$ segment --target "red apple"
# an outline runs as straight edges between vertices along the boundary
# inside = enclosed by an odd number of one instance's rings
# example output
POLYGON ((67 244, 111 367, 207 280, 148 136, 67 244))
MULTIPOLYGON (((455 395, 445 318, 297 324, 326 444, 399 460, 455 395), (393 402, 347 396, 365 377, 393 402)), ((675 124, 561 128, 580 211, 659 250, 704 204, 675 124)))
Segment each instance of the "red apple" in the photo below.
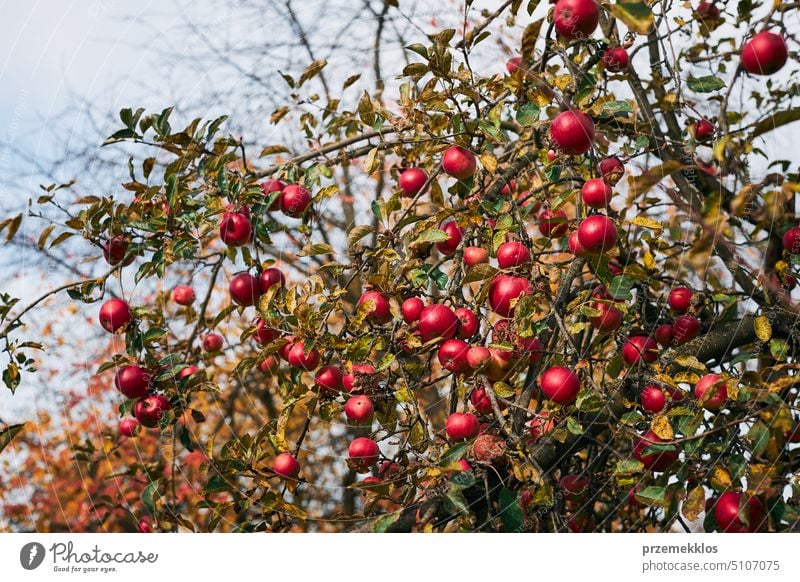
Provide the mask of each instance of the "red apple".
POLYGON ((306 352, 303 339, 299 342, 295 342, 289 351, 287 359, 290 366, 308 371, 314 371, 319 365, 321 357, 319 352, 315 347, 306 352))
POLYGON ((99 312, 99 320, 102 328, 111 333, 116 333, 122 330, 132 320, 132 315, 128 303, 118 298, 112 298, 103 303, 99 312))
POLYGON ((681 315, 675 319, 672 325, 672 335, 674 342, 678 345, 683 344, 695 338, 698 334, 700 330, 700 323, 698 319, 691 315, 681 315))
POLYGON ((520 56, 516 56, 508 60, 506 64, 507 73, 511 74, 520 69, 521 64, 522 60, 520 56))
POLYGON ((562 237, 566 234, 568 227, 568 218, 566 213, 562 210, 555 212, 549 209, 545 209, 538 217, 538 227, 543 236, 553 239, 562 237))
POLYGON ((440 229, 448 235, 448 239, 440 242, 436 242, 436 248, 443 254, 448 256, 455 253, 462 239, 462 231, 455 221, 449 221, 441 226, 440 229))
POLYGON ((534 337, 529 338, 518 338, 518 344, 523 352, 529 354, 529 363, 535 363, 537 362, 543 357, 544 347, 540 341, 534 337))
POLYGON ((176 376, 180 379, 185 379, 192 376, 200 371, 198 367, 193 365, 189 365, 181 370, 176 376))
POLYGON ((711 122, 705 119, 701 119, 690 124, 690 132, 696 141, 701 142, 706 141, 712 137, 714 133, 714 127, 711 122))
POLYGON ((771 75, 781 69, 787 61, 788 53, 784 39, 779 35, 765 30, 753 36, 742 48, 740 59, 741 66, 747 72, 754 75, 771 75))
POLYGON ((640 362, 651 363, 655 362, 659 356, 657 343, 650 337, 641 335, 630 337, 623 346, 621 351, 623 359, 628 366, 632 366, 640 362))
POLYGON ((702 21, 713 21, 719 19, 721 14, 719 8, 712 3, 703 1, 699 3, 695 10, 694 10, 696 17, 702 21))
POLYGON ((486 373, 488 377, 492 382, 496 382, 506 380, 517 362, 517 358, 512 350, 508 350, 496 348, 489 348, 490 358, 486 367, 486 373))
POLYGON ((783 236, 782 241, 784 250, 790 254, 800 254, 800 226, 794 226, 787 231, 783 236))
POLYGON ((371 424, 374 413, 374 407, 371 399, 368 396, 360 395, 350 397, 345 404, 344 411, 348 421, 354 425, 367 425, 371 424))
POLYGON ((442 343, 437 352, 437 357, 441 365, 447 370, 455 374, 460 374, 467 370, 469 366, 467 359, 467 355, 469 347, 463 340, 457 339, 448 339, 442 343))
POLYGON ((511 317, 514 311, 514 307, 511 303, 526 295, 532 294, 532 287, 531 283, 527 278, 503 274, 499 274, 494 277, 490 284, 488 297, 490 305, 493 311, 502 317, 511 317))
POLYGON ((472 405, 479 414, 486 415, 491 415, 493 412, 493 408, 489 397, 484 387, 478 387, 472 391, 469 398, 472 405))
POLYGON ((230 280, 229 289, 232 301, 241 306, 251 306, 256 304, 262 293, 261 287, 258 279, 252 275, 246 272, 235 274, 230 280))
POLYGON ((459 321, 456 336, 460 339, 467 339, 475 335, 479 327, 479 321, 477 316, 471 309, 462 307, 455 310, 455 314, 459 321))
MULTIPOLYGON (((103 247, 103 252, 104 258, 108 264, 114 266, 125 260, 129 246, 129 242, 126 237, 119 235, 107 241, 103 247)), ((128 264, 135 258, 132 256, 125 262, 128 264)))
POLYGON ((545 371, 541 376, 539 384, 543 394, 554 403, 561 404, 569 404, 574 402, 580 389, 580 381, 577 375, 572 371, 566 368, 559 366, 554 366, 545 371))
POLYGON ((151 376, 149 371, 143 367, 136 365, 126 365, 119 369, 115 376, 115 386, 122 394, 128 398, 137 398, 144 397, 149 391, 151 380, 151 376))
POLYGON ((401 306, 401 312, 405 323, 410 324, 414 323, 418 321, 421 313, 425 306, 423 300, 417 297, 411 297, 404 301, 401 306))
POLYGON ((315 379, 315 384, 330 394, 336 394, 343 390, 343 373, 339 367, 331 365, 325 365, 316 372, 315 379))
POLYGON ((490 350, 482 346, 474 346, 469 348, 467 355, 467 364, 474 370, 478 370, 487 364, 491 357, 491 353, 490 350))
MULTIPOLYGON (((580 155, 588 151, 594 143, 595 129, 593 120, 578 110, 569 110, 561 113, 553 120, 550 129, 550 135, 555 145, 563 152, 568 155, 580 155)), ((571 0, 575 1, 588 1, 594 5, 594 0, 571 0)))
POLYGON ((586 256, 590 254, 581 244, 578 237, 578 233, 577 230, 572 232, 568 238, 568 249, 570 253, 578 257, 586 256))
POLYGON ((515 180, 512 179, 506 182, 501 190, 500 195, 506 197, 511 197, 512 193, 516 191, 517 185, 515 180))
POLYGON ((665 395, 659 386, 653 385, 647 385, 643 390, 640 397, 642 408, 646 411, 652 413, 659 413, 664 409, 666 401, 665 395))
POLYGON ((236 247, 244 246, 249 242, 252 235, 252 225, 250 219, 244 214, 240 212, 226 212, 223 216, 220 225, 220 237, 226 245, 236 247))
POLYGON ((273 356, 266 356, 258 365, 259 369, 265 374, 270 375, 274 375, 277 371, 279 367, 279 361, 273 356))
POLYGON ((203 339, 203 348, 206 352, 213 353, 218 352, 222 349, 224 342, 224 338, 220 335, 215 333, 211 333, 206 335, 203 339))
POLYGON ((150 428, 158 426, 162 417, 170 408, 169 400, 163 395, 158 394, 148 396, 137 401, 134 407, 134 414, 138 422, 143 426, 150 428))
POLYGON ((599 9, 595 0, 558 0, 555 5, 553 16, 553 21, 556 30, 561 37, 570 40, 584 39, 590 36, 598 26, 599 20, 599 9))
POLYGON ((436 338, 448 339, 454 337, 457 331, 459 322, 458 318, 450 307, 439 304, 433 304, 424 307, 419 316, 419 331, 424 343, 436 338))
POLYGON ((142 516, 137 523, 137 529, 139 533, 152 533, 153 529, 153 519, 149 516, 142 516))
POLYGON ((296 458, 289 453, 281 453, 274 458, 273 465, 273 470, 282 480, 296 480, 300 471, 300 465, 296 458))
POLYGON ((460 146, 450 146, 444 153, 442 159, 442 167, 445 173, 460 180, 465 180, 473 176, 476 170, 477 165, 475 156, 472 152, 465 148, 460 146))
POLYGON ((594 208, 605 208, 613 197, 613 188, 601 178, 595 178, 586 181, 582 188, 582 199, 585 205, 594 208))
POLYGON ((604 52, 602 59, 603 64, 606 70, 616 73, 618 73, 626 69, 629 65, 629 56, 627 50, 622 47, 618 46, 616 47, 611 47, 604 52))
POLYGON ((354 464, 359 468, 363 470, 375 464, 379 458, 380 452, 378 444, 374 441, 365 437, 359 437, 352 441, 348 448, 349 457, 354 464))
POLYGON ((531 262, 531 254, 527 247, 522 243, 517 241, 512 241, 501 244, 497 251, 497 256, 498 264, 501 269, 505 269, 520 266, 531 262))
POLYGON ((312 197, 309 191, 304 186, 292 184, 285 187, 278 198, 280 210, 289 217, 299 218, 304 214, 312 202, 312 197))
MULTIPOLYGON (((285 182, 275 179, 268 179, 261 183, 262 194, 266 197, 269 197, 276 192, 282 192, 286 186, 285 182)), ((275 211, 279 209, 279 204, 280 196, 276 196, 272 203, 270 205, 268 210, 275 211)))
POLYGON ((544 410, 534 417, 528 424, 530 440, 534 442, 543 436, 551 432, 555 427, 555 420, 550 417, 550 413, 548 411, 544 410))
POLYGON ((378 291, 371 290, 363 293, 357 304, 360 306, 367 302, 373 302, 375 307, 371 307, 367 313, 366 318, 374 324, 382 325, 391 321, 392 317, 389 300, 384 294, 378 291))
POLYGON ((446 422, 446 432, 449 439, 455 441, 467 440, 477 436, 480 429, 480 425, 477 418, 472 413, 456 413, 450 415, 446 422))
POLYGON ((764 508, 760 501, 754 497, 750 497, 743 503, 743 493, 734 491, 726 491, 719 497, 714 505, 714 517, 721 530, 727 533, 753 533, 762 529, 766 521, 766 516, 764 508), (740 517, 742 504, 746 506, 748 525, 740 517))
POLYGON ((398 182, 403 196, 406 197, 413 197, 421 191, 428 179, 427 173, 422 168, 409 168, 400 173, 398 182))
POLYGON ((671 290, 668 297, 668 304, 670 308, 676 311, 683 312, 688 311, 691 306, 692 295, 692 291, 685 287, 676 287, 671 290))
POLYGON ((272 267, 263 270, 258 276, 261 293, 266 293, 272 286, 277 285, 281 288, 285 287, 286 280, 284 274, 277 268, 272 267))
POLYGON ((607 183, 613 186, 621 179, 625 169, 621 161, 615 157, 611 157, 603 159, 599 162, 598 167, 600 174, 607 183))
POLYGON ((664 347, 668 347, 672 344, 673 329, 671 324, 663 324, 656 327, 654 332, 654 336, 658 344, 664 347))
POLYGON ((608 251, 616 245, 618 240, 618 235, 615 223, 608 216, 598 214, 590 216, 582 220, 578 228, 578 239, 580 243, 588 252, 595 253, 600 253, 608 251))
POLYGON ((561 489, 566 493, 566 497, 569 501, 576 502, 580 501, 588 491, 591 484, 590 478, 582 475, 566 474, 560 478, 558 484, 560 489, 561 489))
POLYGON ((254 336, 255 339, 258 344, 264 346, 274 341, 280 336, 280 332, 277 330, 268 326, 261 318, 258 318, 255 323, 256 329, 254 336))
POLYGON ((727 384, 719 374, 706 374, 698 380, 695 386, 694 394, 697 399, 702 402, 703 407, 708 410, 714 411, 721 410, 727 399, 727 384))
POLYGON ((590 323, 602 334, 608 334, 613 332, 619 328, 623 320, 624 316, 622 311, 610 305, 602 303, 596 303, 592 306, 601 312, 601 315, 588 318, 590 323))
POLYGON ((172 298, 177 304, 185 306, 191 305, 196 299, 195 293, 191 286, 179 285, 172 290, 172 298))
POLYGON ((372 366, 368 364, 354 364, 351 369, 351 373, 344 374, 342 380, 343 386, 348 392, 367 391, 375 390, 378 386, 379 381, 376 369, 372 366))
POLYGON ((133 437, 136 433, 138 426, 136 419, 128 417, 121 420, 119 426, 119 431, 122 436, 127 437, 133 437))
POLYGON ((641 461, 646 469, 658 472, 663 472, 678 459, 679 454, 678 451, 665 451, 645 453, 646 448, 665 442, 653 432, 649 430, 640 437, 635 444, 632 452, 635 459, 641 461))
POLYGON ((488 250, 480 247, 470 246, 464 249, 464 260, 468 266, 473 267, 478 264, 489 263, 489 255, 488 250))

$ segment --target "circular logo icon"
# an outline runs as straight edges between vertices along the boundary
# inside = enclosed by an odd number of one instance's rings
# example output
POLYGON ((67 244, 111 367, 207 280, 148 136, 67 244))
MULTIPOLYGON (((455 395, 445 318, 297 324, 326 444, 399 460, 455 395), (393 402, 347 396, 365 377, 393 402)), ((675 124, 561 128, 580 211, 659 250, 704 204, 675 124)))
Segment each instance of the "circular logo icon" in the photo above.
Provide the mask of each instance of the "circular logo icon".
POLYGON ((20 552, 20 562, 23 568, 27 570, 33 570, 41 565, 45 557, 45 549, 43 545, 37 542, 30 542, 23 546, 20 552))

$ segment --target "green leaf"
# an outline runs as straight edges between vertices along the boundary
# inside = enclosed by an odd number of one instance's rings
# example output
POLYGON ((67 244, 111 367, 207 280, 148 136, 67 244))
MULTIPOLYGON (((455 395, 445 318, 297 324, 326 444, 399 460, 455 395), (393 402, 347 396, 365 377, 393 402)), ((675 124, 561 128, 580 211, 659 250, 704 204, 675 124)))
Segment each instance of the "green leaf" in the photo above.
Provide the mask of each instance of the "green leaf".
POLYGON ((27 423, 20 423, 22 424, 10 425, 0 431, 0 452, 23 430, 27 423))
POLYGON ((433 243, 445 241, 449 239, 449 234, 437 228, 432 228, 424 231, 410 244, 415 245, 426 243, 433 243))
POLYGON ((659 486, 649 486, 635 492, 636 499, 641 503, 650 506, 663 506, 665 503, 665 494, 666 488, 659 486))
POLYGON ((521 125, 526 126, 530 126, 539 120, 541 110, 535 103, 525 103, 517 110, 516 117, 516 121, 521 125))
POLYGON ((726 86, 725 82, 721 79, 713 75, 698 77, 691 77, 691 75, 687 81, 688 87, 692 90, 699 93, 708 93, 720 90, 726 86))
POLYGON ((459 460, 465 456, 469 452, 469 447, 467 443, 460 443, 450 448, 442 455, 441 460, 443 464, 448 464, 453 463, 459 460))
POLYGON ((754 424, 748 432, 747 439, 751 443, 753 455, 758 456, 762 454, 766 449, 769 442, 770 436, 769 430, 765 424, 759 421, 754 424))
POLYGON ((640 473, 644 470, 644 464, 640 461, 633 459, 624 459, 617 462, 614 469, 614 476, 627 476, 640 473))
POLYGON ((582 435, 584 431, 582 426, 576 419, 572 417, 567 417, 567 428, 569 432, 575 435, 582 435))
POLYGON ((518 502, 516 493, 507 487, 503 487, 500 492, 498 500, 500 508, 500 515, 504 533, 521 533, 523 526, 523 518, 521 509, 518 502))
POLYGON ((616 299, 621 299, 628 300, 632 299, 631 289, 635 283, 633 279, 625 275, 620 275, 613 278, 608 288, 610 295, 616 299))
POLYGON ((155 514, 155 496, 157 492, 158 480, 149 482, 140 495, 140 499, 151 515, 155 514))
POLYGON ((609 101, 602 104, 602 112, 607 114, 624 113, 629 113, 633 111, 632 105, 627 101, 609 101))
POLYGON ((619 19, 632 31, 641 34, 648 34, 652 28, 654 23, 654 16, 650 8, 643 2, 619 2, 609 7, 613 16, 619 19))
POLYGON ((367 225, 362 225, 356 226, 348 232, 348 242, 349 246, 353 246, 366 236, 372 232, 372 227, 367 225))
POLYGON ((400 511, 384 515, 377 519, 373 527, 373 532, 378 533, 385 533, 388 528, 398 520, 401 515, 400 511))

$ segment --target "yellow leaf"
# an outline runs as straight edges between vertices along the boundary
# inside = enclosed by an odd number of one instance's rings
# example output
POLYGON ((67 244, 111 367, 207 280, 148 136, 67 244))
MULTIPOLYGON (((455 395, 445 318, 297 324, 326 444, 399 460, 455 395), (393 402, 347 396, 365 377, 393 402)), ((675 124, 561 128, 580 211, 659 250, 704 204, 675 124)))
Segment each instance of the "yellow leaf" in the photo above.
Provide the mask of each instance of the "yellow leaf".
POLYGON ((497 167, 497 161, 494 155, 488 152, 483 152, 479 157, 481 164, 485 170, 489 173, 494 173, 497 167))
POLYGON ((755 332, 759 340, 763 342, 769 341, 772 336, 772 328, 768 318, 762 315, 757 317, 754 323, 755 332))
POLYGON ((695 521, 699 516, 699 514, 705 510, 705 492, 703 486, 697 486, 689 492, 686 501, 683 503, 682 510, 683 515, 690 521, 695 521))
POLYGON ((639 176, 633 176, 629 177, 629 185, 634 195, 638 196, 648 191, 666 177, 678 171, 685 169, 687 166, 679 161, 672 160, 651 168, 639 176))
POLYGON ((663 225, 658 221, 654 219, 648 217, 642 216, 638 216, 630 220, 632 224, 653 230, 659 233, 663 230, 663 225))
POLYGON ((675 363, 682 366, 700 371, 707 371, 706 365, 701 362, 694 356, 682 356, 675 359, 675 363))
POLYGON ((710 482, 712 486, 715 490, 721 491, 729 489, 731 485, 731 477, 727 470, 719 466, 715 466, 712 471, 710 482))
POLYGON ((672 440, 674 436, 673 428, 670 422, 666 416, 662 414, 658 414, 652 420, 650 428, 658 437, 664 440, 672 440))

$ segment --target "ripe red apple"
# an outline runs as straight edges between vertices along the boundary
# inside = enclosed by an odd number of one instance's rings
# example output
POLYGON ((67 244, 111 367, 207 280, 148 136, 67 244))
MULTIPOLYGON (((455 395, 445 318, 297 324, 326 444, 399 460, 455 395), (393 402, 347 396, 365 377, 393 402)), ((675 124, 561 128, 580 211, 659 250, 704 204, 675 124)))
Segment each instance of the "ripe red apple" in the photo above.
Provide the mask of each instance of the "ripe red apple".
POLYGON ((497 348, 489 348, 490 358, 486 367, 486 372, 487 376, 492 382, 496 382, 506 380, 516 363, 517 359, 513 351, 497 348))
POLYGON ((640 397, 642 408, 646 411, 654 414, 661 412, 664 408, 666 401, 665 395, 659 386, 655 385, 647 385, 643 390, 640 397))
POLYGON ((552 431, 555 427, 555 421, 547 410, 543 410, 528 423, 529 435, 529 440, 533 442, 552 431))
MULTIPOLYGON (((129 246, 129 242, 126 237, 119 235, 112 238, 105 243, 103 247, 103 252, 104 258, 108 264, 115 266, 125 259, 129 246)), ((128 265, 133 259, 133 255, 126 262, 128 265)))
POLYGON ((284 275, 280 269, 272 267, 263 270, 258 276, 261 293, 267 293, 272 286, 277 285, 281 288, 285 287, 286 280, 284 275))
MULTIPOLYGON (((577 110, 569 110, 561 113, 553 120, 550 129, 550 135, 553 141, 561 151, 568 155, 580 155, 588 151, 594 143, 595 127, 591 118, 577 110)), ((594 5, 594 0, 577 0, 590 2, 594 5)))
POLYGON ((764 507, 756 497, 749 497, 746 502, 748 525, 740 517, 740 508, 743 504, 743 493, 734 491, 725 491, 717 500, 714 506, 714 517, 721 530, 727 533, 753 533, 762 529, 766 519, 764 507))
POLYGON ((450 146, 444 153, 442 159, 442 167, 445 173, 460 180, 465 180, 471 177, 475 173, 477 165, 475 156, 472 152, 465 148, 460 146, 450 146))
POLYGON ((487 364, 491 357, 491 353, 490 350, 482 346, 474 346, 469 348, 467 355, 467 364, 474 370, 478 370, 487 364))
POLYGON ((578 237, 578 233, 577 230, 572 232, 568 238, 568 249, 570 253, 578 257, 586 256, 590 254, 581 244, 578 237))
POLYGON ((249 218, 244 214, 240 212, 226 212, 223 216, 220 225, 220 238, 226 245, 231 246, 238 247, 246 245, 250 240, 252 233, 252 224, 249 218))
POLYGON ((651 363, 655 362, 659 356, 657 343, 650 337, 641 335, 630 337, 623 346, 621 351, 623 359, 628 366, 632 366, 640 362, 651 363))
POLYGON ((454 337, 457 331, 459 322, 458 318, 449 306, 438 304, 433 304, 424 307, 420 314, 418 322, 420 335, 425 343, 435 338, 448 339, 454 337))
POLYGON ((668 304, 670 308, 676 311, 683 312, 688 311, 691 306, 692 292, 691 290, 685 287, 676 287, 671 290, 668 297, 668 304))
POLYGON ((664 347, 668 347, 672 344, 673 329, 671 324, 663 324, 656 327, 654 332, 654 336, 658 344, 664 347))
POLYGON ((281 479, 288 480, 296 480, 300 471, 300 465, 297 459, 289 453, 281 453, 274 458, 273 465, 273 470, 281 479))
POLYGON ((480 247, 470 246, 464 249, 464 260, 468 266, 473 267, 478 264, 489 263, 489 255, 488 250, 480 247))
POLYGON ((365 317, 374 324, 382 325, 391 321, 392 317, 389 300, 384 294, 378 291, 373 290, 363 293, 358 302, 359 306, 367 302, 374 302, 374 307, 370 308, 365 317))
MULTIPOLYGON (((269 196, 276 192, 282 192, 286 185, 284 182, 276 179, 268 179, 261 183, 262 194, 266 197, 271 197, 269 196)), ((279 204, 280 196, 276 196, 272 203, 269 206, 268 210, 275 211, 279 209, 279 204)))
POLYGON ((753 36, 742 48, 740 59, 740 64, 745 71, 754 75, 771 75, 781 69, 787 61, 788 53, 784 39, 779 35, 765 30, 753 36))
POLYGON ((523 352, 529 354, 529 363, 535 363, 537 362, 543 357, 544 347, 540 341, 535 337, 518 339, 518 344, 523 352))
POLYGON ((446 422, 446 432, 450 440, 457 441, 467 440, 475 437, 479 433, 480 427, 477 417, 470 413, 459 413, 457 412, 450 415, 446 422))
POLYGON ((677 450, 669 451, 658 451, 645 454, 646 448, 665 442, 653 432, 649 430, 640 437, 635 444, 632 451, 634 458, 642 462, 645 468, 657 472, 663 472, 678 459, 679 454, 677 450))
POLYGON ((689 130, 696 141, 701 142, 709 140, 714 135, 714 127, 712 123, 705 119, 700 119, 700 120, 693 122, 690 126, 689 130))
POLYGON ((566 234, 568 227, 568 218, 566 213, 562 210, 554 212, 548 208, 540 213, 538 217, 538 227, 543 236, 553 239, 562 237, 566 234))
POLYGON ((279 206, 281 211, 289 217, 299 218, 304 214, 312 202, 312 195, 304 186, 292 184, 285 187, 279 197, 279 206))
POLYGON ((498 264, 501 269, 505 269, 520 266, 531 262, 532 257, 530 251, 523 243, 516 241, 511 241, 501 244, 497 251, 497 256, 498 264))
POLYGON ((581 192, 583 201, 585 205, 594 208, 605 208, 613 197, 613 190, 609 184, 602 178, 593 178, 585 182, 581 192))
POLYGON ((490 284, 488 297, 490 306, 494 312, 503 317, 511 317, 514 311, 514 307, 511 303, 526 295, 532 294, 532 287, 531 283, 527 278, 523 277, 502 274, 498 274, 493 279, 490 284))
POLYGON ((404 301, 401 306, 401 312, 405 323, 412 324, 418 320, 422 311, 425 306, 423 300, 417 297, 411 297, 404 301))
POLYGON ((672 325, 672 335, 674 342, 678 345, 683 344, 695 338, 698 334, 700 330, 700 323, 698 319, 691 315, 681 315, 675 319, 672 325))
POLYGON ((610 157, 604 159, 599 162, 598 167, 600 174, 607 183, 613 186, 619 181, 624 173, 625 168, 621 161, 615 157, 610 157))
POLYGON ((436 243, 436 248, 443 254, 448 256, 455 253, 462 239, 462 231, 455 221, 449 221, 441 226, 440 229, 448 235, 448 239, 436 243))
POLYGON ((356 364, 351 367, 351 373, 342 375, 343 388, 349 392, 366 391, 375 390, 378 386, 378 380, 376 368, 368 364, 356 364))
POLYGON ((698 4, 694 11, 697 18, 703 21, 713 21, 719 19, 721 14, 719 8, 712 3, 703 1, 698 4))
POLYGON ((622 311, 610 305, 602 303, 596 303, 592 306, 601 312, 601 315, 588 318, 590 323, 602 334, 608 334, 613 332, 619 328, 623 320, 624 316, 622 311))
POLYGON ((459 321, 456 336, 460 339, 468 339, 475 335, 479 327, 479 321, 477 316, 471 309, 462 307, 455 310, 455 314, 459 321))
POLYGON ((555 5, 553 16, 553 21, 556 30, 561 37, 570 40, 584 39, 590 36, 598 26, 599 20, 599 10, 595 0, 558 0, 555 5))
POLYGON ((486 415, 491 415, 493 412, 491 401, 484 387, 475 388, 470 395, 469 399, 472 405, 479 414, 486 415))
POLYGON ((428 180, 428 175, 422 168, 409 168, 400 173, 398 182, 403 196, 406 197, 413 197, 418 194, 428 180))
POLYGON ((258 344, 264 346, 274 341, 280 336, 280 332, 277 330, 268 326, 261 318, 258 318, 255 323, 256 329, 254 336, 255 339, 258 344))
POLYGON ((437 357, 441 365, 447 370, 455 374, 459 374, 465 372, 469 367, 467 359, 467 355, 469 348, 468 344, 460 339, 448 339, 442 343, 437 352, 437 357))
POLYGON ((371 424, 374 413, 374 407, 371 399, 368 396, 362 395, 350 397, 345 404, 344 411, 348 422, 354 425, 367 425, 371 424))
POLYGON ((284 339, 287 340, 278 350, 278 355, 283 359, 288 362, 288 356, 290 351, 294 344, 295 336, 290 335, 285 337, 284 339))
POLYGON ((137 523, 137 529, 139 533, 152 533, 153 529, 153 519, 149 516, 142 516, 137 523))
POLYGON ((719 374, 706 374, 698 380, 695 386, 694 393, 695 397, 700 401, 704 400, 703 407, 708 410, 714 411, 721 410, 727 399, 727 384, 719 374))
POLYGON ((380 450, 378 444, 371 439, 364 437, 359 437, 352 441, 348 448, 349 457, 354 464, 359 468, 363 470, 368 468, 376 463, 380 454, 380 450))
POLYGON ((119 426, 119 431, 122 436, 127 437, 133 437, 136 433, 137 427, 138 429, 138 424, 135 418, 126 417, 121 420, 119 426))
POLYGON ((589 478, 583 475, 567 474, 560 478, 558 484, 560 489, 564 491, 568 500, 575 502, 580 501, 588 492, 591 482, 589 478))
POLYGON ((279 367, 279 363, 278 359, 273 356, 266 356, 258 365, 259 369, 265 374, 270 375, 274 375, 277 371, 279 367))
POLYGON ((203 339, 203 348, 206 352, 213 353, 218 352, 222 349, 224 342, 224 338, 220 335, 215 333, 211 333, 206 335, 203 339))
POLYGON ((627 50, 620 46, 608 48, 603 55, 602 60, 604 66, 606 70, 616 73, 626 70, 629 64, 629 56, 627 50))
POLYGON ((191 305, 196 299, 195 293, 191 286, 179 285, 172 290, 172 298, 177 304, 185 306, 191 305))
POLYGON ((561 404, 569 404, 575 401, 577 395, 580 389, 580 381, 577 375, 572 371, 566 368, 559 366, 554 366, 545 371, 541 376, 539 384, 543 394, 554 403, 561 404))
POLYGON ((143 367, 136 365, 127 365, 120 368, 115 375, 115 386, 122 394, 128 398, 137 398, 144 397, 149 391, 151 380, 151 376, 149 371, 143 367))
POLYGON ((800 226, 794 226, 787 231, 783 236, 782 241, 784 250, 790 254, 800 254, 800 226))
POLYGON ((262 293, 261 287, 258 279, 249 273, 243 272, 235 275, 230 279, 229 289, 232 301, 241 306, 251 306, 256 304, 262 293))
POLYGON ((99 312, 99 320, 102 328, 111 333, 116 333, 122 330, 132 320, 132 315, 128 303, 118 298, 112 298, 103 303, 99 312))
POLYGON ((516 191, 517 185, 515 180, 512 179, 506 182, 501 190, 500 195, 506 197, 511 197, 512 193, 516 191))
POLYGON ((522 60, 520 56, 515 56, 508 60, 506 64, 507 73, 512 74, 520 68, 522 60))
POLYGON ((304 341, 300 340, 299 342, 295 342, 289 351, 287 359, 290 366, 308 371, 314 371, 319 365, 321 356, 319 352, 316 348, 312 348, 306 353, 304 341))
POLYGON ((176 376, 180 379, 184 379, 189 377, 199 372, 201 370, 196 366, 190 365, 181 370, 176 376))
POLYGON ((150 428, 158 426, 162 417, 170 408, 169 400, 163 395, 158 394, 148 396, 137 401, 134 407, 134 414, 138 422, 143 426, 150 428))
POLYGON ((578 228, 578 239, 580 243, 588 252, 595 253, 600 253, 608 251, 616 245, 618 240, 618 235, 615 223, 608 216, 598 214, 590 216, 582 220, 578 228))
POLYGON ((322 367, 316 372, 315 379, 315 384, 325 391, 330 394, 336 394, 343 390, 343 373, 339 367, 332 365, 327 365, 322 367))

